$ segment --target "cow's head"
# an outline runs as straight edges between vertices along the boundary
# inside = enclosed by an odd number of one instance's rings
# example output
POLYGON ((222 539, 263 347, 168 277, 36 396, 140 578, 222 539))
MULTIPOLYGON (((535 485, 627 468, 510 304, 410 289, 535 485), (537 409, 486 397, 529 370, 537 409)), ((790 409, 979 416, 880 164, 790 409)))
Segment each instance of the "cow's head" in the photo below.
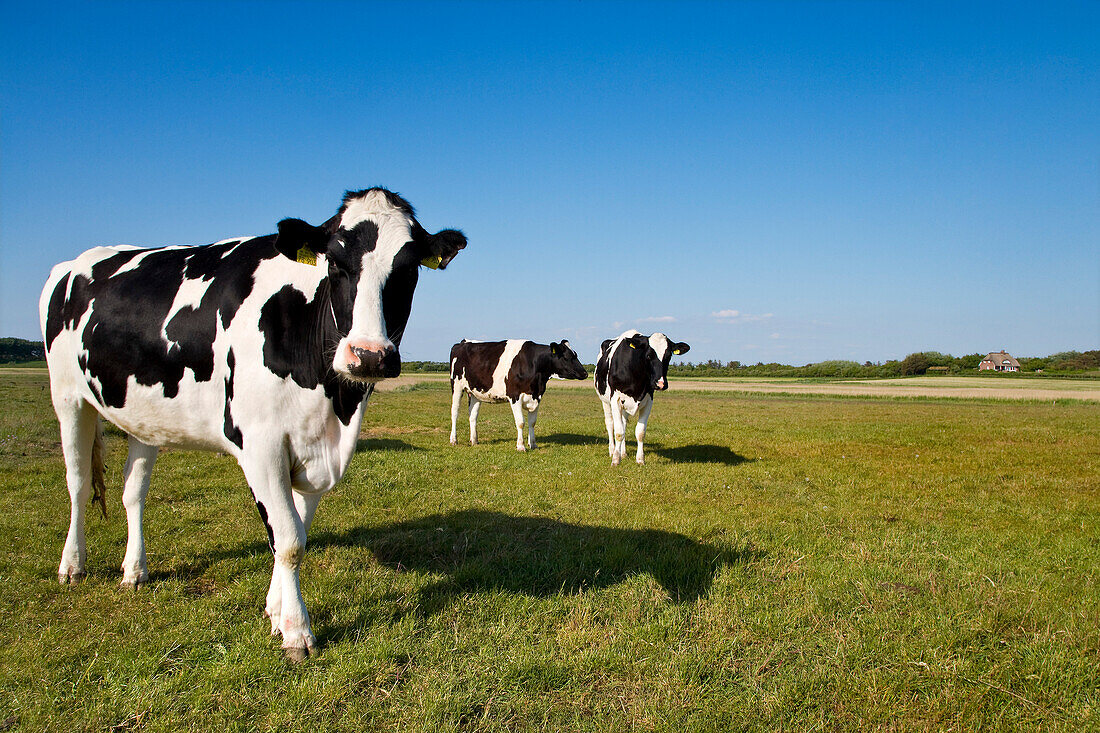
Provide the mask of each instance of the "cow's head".
MULTIPOLYGON (((668 388, 667 374, 670 361, 673 355, 680 355, 687 352, 690 348, 688 344, 683 342, 673 342, 664 334, 658 332, 653 334, 649 337, 639 336, 634 337, 635 340, 640 339, 649 349, 649 360, 651 384, 657 390, 664 390, 668 388)), ((641 348, 641 344, 637 344, 636 348, 641 348)))
POLYGON ((551 359, 551 374, 562 379, 585 379, 589 376, 586 370, 567 340, 563 340, 558 343, 549 344, 551 359))
POLYGON ((399 375, 401 364, 398 348, 409 316, 420 265, 442 270, 467 243, 462 232, 447 229, 431 235, 417 222, 412 207, 401 197, 380 187, 346 193, 338 213, 322 226, 313 226, 297 218, 280 221, 275 246, 287 258, 309 263, 315 257, 317 266, 326 267, 333 318, 340 337, 331 363, 336 372, 352 380, 368 382, 399 375))

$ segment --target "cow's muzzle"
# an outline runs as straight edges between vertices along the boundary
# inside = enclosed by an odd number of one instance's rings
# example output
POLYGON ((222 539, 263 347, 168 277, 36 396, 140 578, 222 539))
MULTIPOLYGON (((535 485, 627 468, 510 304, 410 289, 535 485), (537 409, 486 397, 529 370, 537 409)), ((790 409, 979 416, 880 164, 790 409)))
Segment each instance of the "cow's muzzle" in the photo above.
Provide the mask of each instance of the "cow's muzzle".
POLYGON ((665 377, 657 380, 655 387, 658 391, 663 391, 668 389, 668 383, 665 377))
POLYGON ((391 345, 372 344, 358 345, 348 344, 345 356, 348 372, 354 378, 371 381, 380 379, 396 377, 400 375, 401 365, 400 355, 395 347, 391 345))

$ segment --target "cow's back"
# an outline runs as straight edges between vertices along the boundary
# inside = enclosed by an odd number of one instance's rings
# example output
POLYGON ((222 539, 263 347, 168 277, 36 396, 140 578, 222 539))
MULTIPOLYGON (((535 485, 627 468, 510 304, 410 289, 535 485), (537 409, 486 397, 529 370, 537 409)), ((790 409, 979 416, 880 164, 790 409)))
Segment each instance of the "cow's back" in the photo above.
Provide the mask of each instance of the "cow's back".
MULTIPOLYGON (((275 375, 263 368, 264 338, 258 327, 259 311, 284 275, 285 269, 269 237, 227 241, 211 245, 158 248, 98 247, 54 268, 40 299, 40 317, 55 398, 80 397, 125 431, 151 444, 229 450, 241 444, 240 425, 234 421, 230 404, 246 402, 266 375, 275 384, 275 375)), ((318 277, 307 268, 297 268, 315 281, 318 277)))

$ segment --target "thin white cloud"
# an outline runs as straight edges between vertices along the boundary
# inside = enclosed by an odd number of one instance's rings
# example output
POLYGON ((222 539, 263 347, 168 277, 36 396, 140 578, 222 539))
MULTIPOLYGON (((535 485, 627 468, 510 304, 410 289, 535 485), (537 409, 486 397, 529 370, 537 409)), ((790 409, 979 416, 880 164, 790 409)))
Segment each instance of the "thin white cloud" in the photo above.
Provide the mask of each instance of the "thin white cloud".
POLYGON ((711 317, 723 323, 747 323, 764 321, 774 317, 774 313, 755 314, 744 313, 734 309, 716 311, 711 313, 711 317))
POLYGON ((647 323, 651 322, 656 323, 669 323, 674 322, 678 319, 672 316, 654 316, 652 317, 648 317, 637 319, 637 323, 647 323))
POLYGON ((774 340, 777 339, 781 338, 780 334, 778 333, 771 333, 770 338, 774 340))

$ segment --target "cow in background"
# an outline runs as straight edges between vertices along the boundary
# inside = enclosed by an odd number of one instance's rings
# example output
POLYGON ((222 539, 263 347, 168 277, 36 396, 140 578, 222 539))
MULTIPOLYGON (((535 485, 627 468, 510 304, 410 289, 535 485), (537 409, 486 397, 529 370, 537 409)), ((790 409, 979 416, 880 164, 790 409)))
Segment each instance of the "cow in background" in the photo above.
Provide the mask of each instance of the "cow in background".
POLYGON ((588 373, 566 340, 546 345, 524 340, 515 339, 506 341, 484 342, 463 340, 453 346, 450 353, 452 399, 450 444, 457 445, 457 423, 462 394, 468 394, 471 445, 477 445, 476 423, 481 402, 510 402, 517 432, 517 451, 524 451, 523 426, 526 420, 528 427, 528 447, 533 450, 536 446, 534 430, 541 401, 549 378, 574 379, 587 379, 588 373))
POLYGON ((237 459, 251 490, 275 560, 265 611, 289 658, 303 660, 316 646, 298 581, 308 531, 321 497, 341 479, 356 449, 364 407, 376 381, 400 374, 399 346, 409 315, 420 266, 443 269, 467 243, 460 231, 425 232, 407 201, 383 188, 346 193, 336 215, 318 227, 296 218, 278 222, 278 234, 224 241, 210 245, 154 248, 98 247, 53 268, 39 302, 54 407, 59 421, 71 504, 70 524, 58 571, 61 583, 77 583, 87 572, 83 513, 94 488, 104 512, 101 415, 128 433, 129 445, 122 498, 129 524, 122 585, 135 586, 148 581, 142 519, 150 475, 160 446, 228 452, 237 459))
POLYGON ((637 417, 635 434, 637 442, 636 462, 644 465, 643 442, 653 402, 654 392, 668 389, 667 373, 671 356, 686 353, 690 347, 685 343, 672 341, 663 333, 655 333, 648 337, 630 329, 614 339, 605 340, 601 346, 601 353, 596 366, 594 384, 602 403, 609 440, 609 452, 613 465, 618 466, 625 452, 625 436, 627 415, 637 417))

